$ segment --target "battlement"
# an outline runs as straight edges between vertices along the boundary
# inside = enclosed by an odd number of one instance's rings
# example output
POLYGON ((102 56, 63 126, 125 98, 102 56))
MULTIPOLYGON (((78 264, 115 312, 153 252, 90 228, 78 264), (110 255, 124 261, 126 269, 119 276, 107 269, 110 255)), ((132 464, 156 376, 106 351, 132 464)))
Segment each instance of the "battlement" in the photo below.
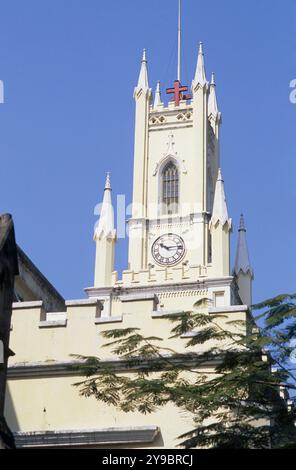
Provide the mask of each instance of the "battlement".
POLYGON ((122 280, 117 280, 117 272, 113 273, 113 277, 114 285, 128 287, 136 285, 151 285, 161 283, 178 283, 195 282, 201 279, 208 277, 210 267, 202 266, 189 266, 185 263, 184 263, 175 267, 165 267, 163 268, 155 266, 150 266, 147 270, 133 271, 127 270, 122 272, 122 280))
MULTIPOLYGON (((13 305, 13 310, 11 334, 11 347, 18 350, 16 356, 11 359, 11 364, 50 363, 57 361, 72 362, 80 355, 85 356, 97 356, 105 359, 113 356, 112 350, 101 347, 106 342, 101 333, 114 328, 139 328, 147 335, 154 336, 156 331, 162 331, 165 344, 170 335, 171 326, 166 317, 187 311, 202 312, 206 314, 227 312, 234 319, 245 314, 247 307, 240 305, 230 305, 233 300, 233 278, 225 278, 181 284, 174 283, 155 286, 142 286, 127 288, 120 287, 100 288, 92 288, 86 289, 87 299, 66 301, 66 312, 45 312, 44 302, 18 302, 13 305)), ((176 341, 168 341, 178 352, 184 349, 183 338, 177 338, 176 341)))

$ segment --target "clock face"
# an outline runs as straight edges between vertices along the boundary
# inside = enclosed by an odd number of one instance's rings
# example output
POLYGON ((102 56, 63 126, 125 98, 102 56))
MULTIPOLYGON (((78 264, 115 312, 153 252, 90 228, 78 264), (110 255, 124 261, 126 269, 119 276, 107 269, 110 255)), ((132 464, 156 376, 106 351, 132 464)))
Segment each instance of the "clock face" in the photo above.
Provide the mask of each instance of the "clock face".
POLYGON ((180 262, 183 258, 185 254, 185 245, 183 239, 177 235, 171 234, 167 234, 158 238, 154 243, 152 247, 152 255, 155 261, 159 264, 165 266, 171 266, 175 265, 180 262))

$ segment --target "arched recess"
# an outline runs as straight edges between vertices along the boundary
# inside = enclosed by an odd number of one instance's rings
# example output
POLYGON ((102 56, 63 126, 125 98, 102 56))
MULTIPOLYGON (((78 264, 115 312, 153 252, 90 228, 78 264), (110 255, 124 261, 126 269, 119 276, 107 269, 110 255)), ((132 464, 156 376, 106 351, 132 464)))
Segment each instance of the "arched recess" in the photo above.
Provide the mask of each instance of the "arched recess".
POLYGON ((180 188, 180 170, 179 165, 176 159, 172 156, 168 156, 162 163, 159 169, 159 199, 160 215, 171 215, 179 213, 180 188))

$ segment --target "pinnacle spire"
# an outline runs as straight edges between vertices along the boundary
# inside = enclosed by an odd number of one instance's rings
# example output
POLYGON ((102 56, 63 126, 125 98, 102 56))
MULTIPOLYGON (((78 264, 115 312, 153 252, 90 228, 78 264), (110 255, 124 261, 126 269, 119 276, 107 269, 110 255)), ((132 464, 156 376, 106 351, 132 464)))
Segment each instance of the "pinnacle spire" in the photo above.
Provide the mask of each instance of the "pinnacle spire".
POLYGON ((212 116, 216 117, 218 114, 219 113, 217 101, 216 92, 215 74, 213 72, 212 74, 209 96, 208 105, 208 116, 212 116))
POLYGON ((245 223, 243 214, 242 216, 241 214, 240 223, 238 241, 237 248, 235 266, 234 271, 237 276, 241 271, 244 275, 250 273, 253 277, 253 271, 251 266, 249 254, 246 237, 246 230, 245 223))
POLYGON ((146 62, 147 64, 147 52, 145 47, 143 50, 142 62, 146 62))
POLYGON ((95 228, 95 239, 105 235, 106 237, 113 236, 115 232, 114 225, 114 212, 112 204, 112 194, 110 173, 107 173, 106 178, 104 193, 103 201, 101 205, 100 217, 98 222, 95 228))
POLYGON ((203 45, 200 41, 199 48, 197 64, 194 81, 195 85, 199 84, 202 86, 204 86, 206 82, 206 77, 204 61, 203 45))
POLYGON ((215 76, 214 72, 212 72, 211 81, 211 85, 214 85, 215 87, 215 76))
POLYGON ((142 60, 141 65, 140 74, 139 76, 137 88, 140 89, 146 90, 149 89, 148 73, 147 62, 147 56, 146 49, 144 49, 143 52, 142 60))
POLYGON ((110 173, 109 171, 106 176, 105 189, 106 190, 112 190, 111 186, 111 182, 110 173))
POLYGON ((231 222, 229 218, 224 186, 224 182, 222 174, 221 169, 219 169, 218 174, 216 185, 214 200, 212 217, 210 225, 215 225, 219 221, 223 227, 227 221, 230 226, 231 222))
POLYGON ((160 80, 159 82, 158 80, 155 94, 154 107, 154 108, 158 108, 157 107, 162 105, 163 104, 161 100, 161 95, 160 80))
POLYGON ((244 219, 244 215, 242 214, 241 213, 240 222, 239 232, 243 231, 246 232, 245 222, 244 219))

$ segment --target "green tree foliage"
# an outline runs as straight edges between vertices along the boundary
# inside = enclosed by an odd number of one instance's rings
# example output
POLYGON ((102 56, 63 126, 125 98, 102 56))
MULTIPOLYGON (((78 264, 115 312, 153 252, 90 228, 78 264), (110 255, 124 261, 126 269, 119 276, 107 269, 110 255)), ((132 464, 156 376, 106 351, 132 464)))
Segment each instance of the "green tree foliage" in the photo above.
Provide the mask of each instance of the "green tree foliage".
POLYGON ((172 324, 171 339, 189 334, 185 351, 181 353, 162 347, 162 339, 157 337, 145 337, 138 328, 116 329, 105 332, 106 345, 120 361, 115 370, 114 364, 107 365, 97 357, 80 357, 80 365, 74 366, 87 378, 76 384, 82 397, 94 396, 98 400, 126 412, 139 411, 146 414, 171 403, 192 416, 193 429, 180 437, 180 445, 186 448, 279 448, 296 447, 294 398, 287 400, 289 394, 295 394, 295 365, 290 359, 294 349, 291 343, 296 331, 296 295, 282 295, 253 306, 253 311, 258 313, 246 322, 229 321, 229 317, 220 315, 188 312, 166 317, 172 324))

